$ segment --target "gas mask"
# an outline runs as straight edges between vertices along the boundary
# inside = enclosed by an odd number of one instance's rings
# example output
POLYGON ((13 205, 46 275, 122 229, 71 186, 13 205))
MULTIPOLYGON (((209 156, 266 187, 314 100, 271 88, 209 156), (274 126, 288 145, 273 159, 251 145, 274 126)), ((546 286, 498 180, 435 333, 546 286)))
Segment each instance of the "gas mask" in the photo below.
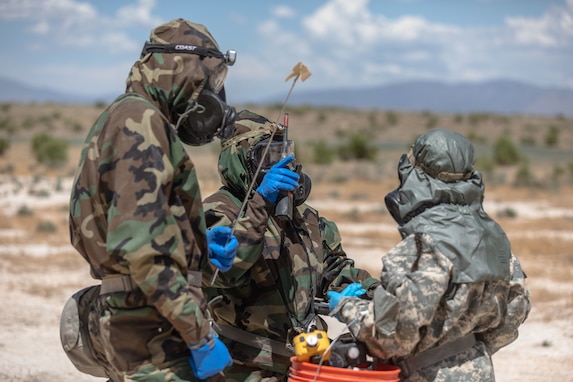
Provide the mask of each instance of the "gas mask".
POLYGON ((309 176, 301 171, 303 165, 297 164, 294 171, 299 174, 298 186, 291 192, 281 192, 275 205, 274 216, 279 220, 284 221, 288 221, 292 220, 294 207, 300 205, 305 202, 310 192, 311 186, 311 181, 309 176))
POLYGON ((306 173, 302 172, 302 165, 296 165, 300 167, 301 171, 297 173, 299 173, 300 177, 298 182, 298 186, 293 192, 293 196, 294 206, 298 206, 304 203, 307 199, 310 193, 312 185, 311 179, 306 173))
POLYGON ((232 66, 236 61, 236 51, 232 50, 223 53, 216 49, 186 44, 157 44, 146 42, 141 53, 142 57, 151 53, 166 53, 191 54, 220 59, 222 63, 211 69, 198 91, 198 95, 194 95, 183 110, 173 110, 172 120, 176 122, 176 129, 179 137, 186 144, 197 146, 211 142, 215 137, 226 138, 230 137, 233 131, 236 118, 236 112, 234 108, 226 104, 225 94, 223 85, 228 71, 228 66, 232 66))
POLYGON ((404 218, 402 216, 400 212, 400 207, 401 203, 400 196, 400 191, 403 184, 403 175, 401 170, 404 165, 408 165, 409 163, 408 159, 406 154, 403 154, 400 159, 398 165, 397 171, 400 184, 397 188, 386 195, 384 199, 386 207, 388 211, 395 221, 401 226, 405 224, 404 218))
MULTIPOLYGON (((248 165, 250 174, 253 179, 257 168, 260 164, 260 170, 257 178, 252 180, 257 186, 261 184, 262 180, 272 166, 278 162, 287 155, 292 153, 294 145, 294 141, 283 141, 281 136, 276 136, 269 145, 269 138, 259 141, 249 150, 248 159, 248 165), (267 149, 266 155, 262 156, 267 149)), ((292 193, 294 206, 298 206, 305 202, 309 195, 312 185, 311 179, 307 174, 302 172, 302 164, 297 164, 289 169, 299 174, 298 186, 292 193)), ((277 204, 280 205, 280 200, 277 204)))
POLYGON ((283 158, 293 153, 294 142, 287 140, 286 143, 281 135, 275 134, 272 141, 269 143, 270 136, 260 140, 249 149, 248 156, 249 162, 248 164, 251 177, 255 176, 256 168, 261 167, 257 178, 252 180, 258 185, 261 183, 262 179, 273 165, 277 163, 283 158))
POLYGON ((237 114, 235 108, 227 104, 219 96, 209 89, 203 89, 195 101, 187 106, 187 108, 178 118, 176 128, 179 137, 185 144, 196 146, 203 145, 212 141, 216 137, 223 139, 229 138, 234 130, 234 125, 237 114))
POLYGON ((387 194, 384 199, 386 207, 388 211, 393 218, 400 226, 404 224, 404 220, 402 218, 400 214, 399 208, 400 204, 400 187, 399 187, 387 194))

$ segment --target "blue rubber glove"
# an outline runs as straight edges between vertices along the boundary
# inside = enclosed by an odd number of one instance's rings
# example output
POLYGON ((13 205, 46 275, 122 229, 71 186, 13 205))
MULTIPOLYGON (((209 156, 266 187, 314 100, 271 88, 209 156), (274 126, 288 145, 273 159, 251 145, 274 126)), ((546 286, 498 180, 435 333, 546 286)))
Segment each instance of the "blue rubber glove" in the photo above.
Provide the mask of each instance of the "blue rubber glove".
POLYGON ((228 271, 232 267, 233 261, 237 253, 238 241, 234 235, 231 235, 232 230, 230 227, 222 226, 218 226, 206 231, 209 251, 209 259, 212 264, 224 272, 228 271))
POLYGON ((298 185, 299 175, 295 172, 287 168, 286 168, 294 159, 294 155, 289 155, 271 167, 256 190, 265 200, 272 204, 276 203, 278 196, 281 191, 293 191, 298 185))
POLYGON ((191 356, 189 359, 189 363, 195 375, 200 379, 206 379, 218 374, 233 363, 232 359, 226 346, 214 335, 213 338, 205 344, 197 349, 190 347, 191 356))
POLYGON ((327 294, 329 298, 329 307, 330 311, 333 311, 343 297, 359 297, 367 291, 361 287, 363 286, 359 283, 351 283, 340 292, 332 291, 328 291, 327 294))

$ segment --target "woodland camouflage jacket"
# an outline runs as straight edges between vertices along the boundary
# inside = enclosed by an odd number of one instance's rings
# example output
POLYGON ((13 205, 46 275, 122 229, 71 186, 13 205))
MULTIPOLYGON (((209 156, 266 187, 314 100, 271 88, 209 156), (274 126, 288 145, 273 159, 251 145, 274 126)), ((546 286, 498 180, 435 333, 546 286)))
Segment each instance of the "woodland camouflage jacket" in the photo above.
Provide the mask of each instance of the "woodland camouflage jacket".
MULTIPOLYGON (((128 357, 119 369, 131 368, 141 360, 153 358, 156 363, 189 354, 187 346, 201 340, 209 331, 209 324, 205 317, 206 303, 200 286, 188 285, 188 271, 197 271, 208 264, 207 255, 206 229, 200 191, 194 165, 185 150, 173 126, 172 111, 184 105, 210 68, 221 64, 221 60, 194 55, 153 53, 141 57, 133 66, 127 80, 127 92, 114 101, 99 117, 87 136, 72 191, 70 206, 70 232, 72 244, 89 263, 93 278, 104 279, 128 274, 138 287, 131 293, 114 293, 106 298, 104 308, 112 317, 108 335, 115 340, 106 351, 117 350, 117 358, 128 357), (159 341, 153 350, 150 341, 159 341), (157 351, 169 353, 158 356, 157 351)), ((151 42, 163 44, 175 41, 218 49, 215 40, 202 25, 186 23, 179 18, 152 31, 151 42)))
MULTIPOLYGON (((305 203, 295 208, 292 221, 281 222, 272 216, 274 207, 255 192, 246 204, 245 212, 236 225, 235 232, 239 242, 238 252, 232 269, 224 273, 220 273, 213 286, 205 289, 209 297, 223 296, 223 300, 212 308, 217 323, 234 327, 285 343, 293 328, 303 328, 314 315, 314 297, 322 298, 328 289, 340 290, 351 282, 360 281, 366 289, 374 290, 379 281, 371 277, 368 272, 354 267, 354 261, 347 257, 342 247, 340 234, 335 224, 320 216, 317 211, 305 203)), ((251 180, 247 164, 247 156, 249 148, 267 136, 271 123, 262 117, 243 110, 236 124, 236 134, 244 139, 231 138, 234 144, 224 144, 219 160, 219 170, 225 186, 204 200, 205 213, 208 227, 219 225, 231 225, 238 213, 251 180)), ((270 355, 259 349, 245 350, 244 345, 241 352, 230 348, 233 358, 264 368, 272 368, 270 355)))

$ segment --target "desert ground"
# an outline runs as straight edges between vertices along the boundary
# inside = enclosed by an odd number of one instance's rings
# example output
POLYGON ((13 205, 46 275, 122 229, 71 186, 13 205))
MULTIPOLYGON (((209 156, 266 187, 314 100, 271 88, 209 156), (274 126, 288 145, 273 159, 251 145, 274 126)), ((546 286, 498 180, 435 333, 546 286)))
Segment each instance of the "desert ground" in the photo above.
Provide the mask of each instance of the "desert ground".
MULTIPOLYGON (((0 380, 20 382, 93 381, 102 380, 79 373, 67 359, 61 347, 59 337, 59 322, 61 309, 70 295, 78 289, 96 283, 90 276, 87 265, 69 244, 67 221, 69 192, 75 167, 79 156, 79 143, 72 144, 68 164, 56 169, 37 164, 30 151, 26 134, 13 140, 9 150, 0 157, 0 169, 11 168, 0 173, 0 289, 2 293, 2 308, 0 312, 0 380)), ((497 381, 505 382, 554 381, 573 381, 573 227, 573 185, 567 181, 551 187, 516 187, 509 182, 492 182, 486 188, 485 209, 506 231, 528 277, 526 282, 531 294, 532 310, 516 341, 493 356, 497 381)), ((311 164, 304 167, 314 181, 309 203, 320 211, 322 215, 337 222, 343 237, 343 244, 348 256, 354 259, 357 267, 365 268, 375 275, 380 273, 381 258, 399 239, 396 226, 385 209, 382 197, 397 185, 393 171, 400 152, 408 145, 399 145, 384 162, 335 162, 328 165, 311 164)), ((217 149, 211 146, 189 149, 198 169, 203 195, 207 195, 219 186, 216 165, 217 149)), ((563 137, 560 154, 573 161, 573 146, 569 137, 563 137)), ((536 167, 535 172, 542 180, 544 169, 536 167)), ((411 139, 418 132, 408 131, 405 141, 411 139)), ((94 111, 82 111, 92 118, 94 111)), ((511 170, 498 170, 505 176, 511 170)), ((86 132, 76 131, 78 136, 86 132)))

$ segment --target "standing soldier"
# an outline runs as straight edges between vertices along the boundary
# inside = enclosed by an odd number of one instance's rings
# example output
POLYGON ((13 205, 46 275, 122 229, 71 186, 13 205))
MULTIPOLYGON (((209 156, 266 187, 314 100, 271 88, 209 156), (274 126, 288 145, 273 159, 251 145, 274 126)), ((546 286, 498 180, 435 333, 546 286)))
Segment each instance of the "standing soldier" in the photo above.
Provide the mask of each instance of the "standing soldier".
POLYGON ((474 169, 474 149, 470 142, 460 134, 442 129, 435 129, 419 137, 408 154, 402 155, 398 165, 399 187, 387 195, 385 200, 388 210, 399 225, 399 231, 403 240, 382 258, 383 264, 380 286, 375 290, 373 300, 369 302, 350 297, 340 296, 338 292, 330 292, 332 313, 349 325, 355 337, 364 342, 372 355, 400 366, 402 381, 495 381, 491 355, 517 338, 518 328, 527 317, 530 310, 529 294, 525 286, 525 276, 518 260, 511 251, 509 240, 501 227, 487 215, 483 208, 484 184, 481 174, 474 169))
POLYGON ((363 288, 355 288, 353 295, 361 296, 378 285, 378 280, 371 277, 368 272, 354 267, 354 261, 346 256, 341 244, 341 238, 335 223, 320 216, 318 212, 305 202, 310 192, 310 178, 299 170, 291 171, 293 155, 283 158, 285 144, 291 144, 283 139, 283 131, 265 118, 247 111, 242 111, 236 123, 234 136, 222 141, 222 150, 219 157, 219 171, 224 186, 204 200, 207 227, 228 226, 238 218, 235 233, 239 242, 236 259, 231 270, 215 278, 213 286, 205 288, 208 297, 221 299, 212 306, 216 326, 222 340, 228 347, 234 362, 225 374, 228 381, 242 382, 247 381, 286 381, 290 364, 290 357, 294 355, 290 342, 294 336, 310 329, 326 330, 326 325, 315 312, 314 298, 324 298, 328 290, 343 290, 346 286, 361 283, 363 288), (293 193, 293 214, 281 214, 275 209, 288 191, 293 193), (238 216, 244 199, 249 188, 257 190, 250 194, 242 215, 238 216), (255 176, 260 163, 261 171, 255 176))
POLYGON ((72 244, 89 263, 93 277, 101 281, 101 288, 89 314, 89 335, 95 356, 112 381, 189 381, 206 378, 220 373, 231 362, 228 350, 214 334, 206 317, 206 302, 201 287, 202 269, 218 267, 223 271, 229 268, 236 252, 237 243, 228 226, 207 231, 195 168, 182 143, 198 145, 211 141, 214 136, 225 137, 232 133, 235 111, 225 103, 223 86, 228 66, 234 64, 235 56, 233 50, 223 54, 206 27, 180 18, 156 27, 128 75, 126 92, 105 109, 88 134, 72 192, 70 206, 70 231, 72 244))

